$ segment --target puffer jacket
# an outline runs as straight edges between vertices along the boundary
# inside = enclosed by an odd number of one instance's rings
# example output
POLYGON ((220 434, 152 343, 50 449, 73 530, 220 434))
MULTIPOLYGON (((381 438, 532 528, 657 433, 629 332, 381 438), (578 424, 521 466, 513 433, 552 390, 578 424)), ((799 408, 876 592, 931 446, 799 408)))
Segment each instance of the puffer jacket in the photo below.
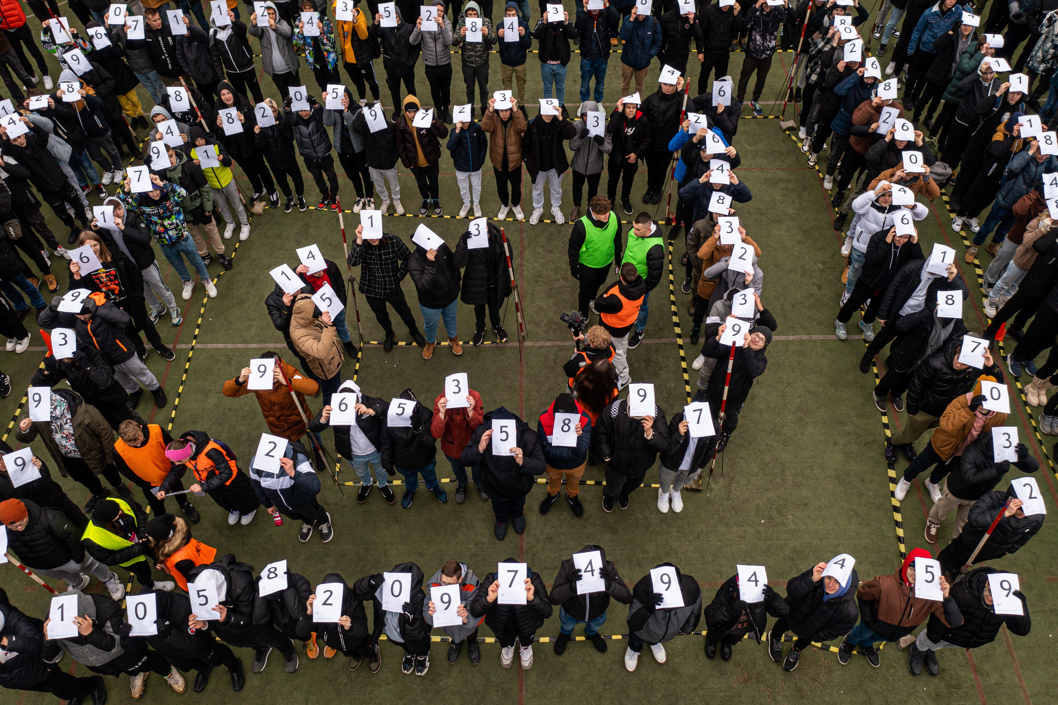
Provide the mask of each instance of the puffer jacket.
POLYGON ((747 55, 756 59, 766 59, 774 55, 777 48, 776 43, 778 32, 786 20, 787 12, 786 7, 769 7, 759 8, 755 4, 744 12, 743 28, 749 34, 746 51, 747 55))
POLYGON ((652 438, 647 439, 640 419, 629 416, 627 399, 621 399, 613 402, 600 413, 595 431, 598 453, 607 463, 611 469, 629 478, 635 478, 644 475, 654 464, 658 455, 668 447, 669 432, 664 411, 656 405, 653 413, 652 438))
POLYGON ((1045 156, 1041 161, 1036 155, 1032 155, 1025 149, 1012 157, 1008 163, 1004 172, 1003 183, 995 199, 995 204, 1004 208, 1011 209, 1018 200, 1030 192, 1036 184, 1042 181, 1044 174, 1058 171, 1058 157, 1052 156, 1045 156))
POLYGON ((560 607, 570 616, 582 621, 592 621, 606 612, 610 604, 611 598, 622 604, 629 604, 632 599, 632 593, 620 576, 613 561, 607 560, 605 551, 601 546, 590 544, 583 547, 579 552, 599 551, 602 558, 602 565, 593 567, 601 573, 605 571, 604 577, 606 586, 605 592, 578 594, 577 583, 573 578, 576 568, 572 557, 563 560, 560 565, 549 596, 551 603, 560 607))
MULTIPOLYGON (((604 131, 603 142, 600 146, 592 136, 581 136, 587 126, 586 117, 582 117, 573 123, 574 133, 569 142, 569 148, 572 153, 570 165, 573 171, 587 175, 598 174, 602 172, 605 165, 605 156, 611 152, 613 143, 613 135, 608 131, 604 131)), ((584 101, 579 106, 577 114, 583 116, 588 112, 601 112, 598 104, 594 101, 584 101)))
POLYGON ((261 127, 260 132, 255 134, 254 141, 255 147, 263 153, 269 165, 274 169, 282 169, 295 166, 297 162, 294 147, 294 129, 292 123, 280 118, 275 125, 267 127, 261 127))
MULTIPOLYGON (((463 641, 477 631, 480 625, 484 621, 483 618, 472 618, 469 613, 470 604, 480 587, 480 580, 466 564, 460 563, 461 575, 459 585, 460 604, 467 610, 468 616, 466 624, 443 627, 442 630, 455 642, 463 641)), ((437 587, 441 586, 442 573, 440 569, 428 580, 428 587, 437 587)), ((427 625, 433 626, 433 618, 426 609, 423 614, 423 618, 427 625)))
POLYGON ((135 352, 135 345, 126 333, 131 323, 131 316, 110 303, 97 305, 92 317, 86 320, 79 318, 77 314, 58 311, 58 304, 63 300, 61 296, 56 295, 51 304, 38 315, 38 324, 46 328, 70 328, 75 330, 79 347, 96 349, 100 351, 106 361, 112 365, 120 364, 129 360, 135 352))
POLYGON ((51 355, 45 357, 42 366, 36 371, 31 380, 31 386, 56 386, 65 379, 73 391, 82 396, 87 403, 102 413, 112 427, 117 427, 121 422, 132 416, 128 394, 114 376, 113 369, 103 358, 99 351, 90 347, 80 347, 70 359, 57 360, 51 355))
POLYGON ((895 274, 906 262, 924 258, 921 247, 917 242, 907 241, 902 246, 888 240, 889 230, 879 230, 871 236, 866 251, 860 280, 872 287, 876 291, 882 291, 886 289, 895 274))
MULTIPOLYGON (((528 57, 528 51, 532 44, 533 34, 527 21, 518 15, 518 26, 525 31, 516 42, 508 42, 500 38, 498 42, 498 51, 502 65, 515 67, 524 65, 528 57)), ((502 28, 502 20, 501 26, 497 31, 502 28)))
MULTIPOLYGON (((1002 518, 993 531, 991 536, 977 556, 975 562, 982 563, 1015 553, 1023 547, 1041 529, 1046 515, 1038 514, 1021 517, 1013 516, 1002 518)), ((970 507, 968 521, 960 535, 953 540, 953 544, 961 544, 968 554, 976 547, 1006 502, 1016 497, 1012 484, 1007 491, 994 490, 986 493, 970 507)))
POLYGON ((177 592, 167 592, 155 589, 143 589, 141 595, 152 593, 156 596, 158 634, 145 637, 130 637, 134 639, 142 639, 165 658, 175 663, 185 663, 189 654, 204 655, 209 654, 216 642, 209 630, 194 630, 188 628, 189 620, 193 612, 190 599, 187 595, 177 592))
MULTIPOLYGON (((995 75, 987 82, 983 81, 980 75, 980 64, 987 58, 978 53, 981 58, 977 63, 977 68, 957 84, 957 91, 962 97, 954 118, 958 122, 975 130, 981 123, 983 116, 996 101, 996 92, 1003 82, 1001 78, 995 75)), ((1005 98, 1006 93, 1001 99, 1005 98)))
POLYGON ((908 414, 913 415, 919 412, 940 417, 953 400, 972 391, 979 376, 986 375, 994 377, 1000 383, 1004 383, 1004 376, 1001 368, 996 362, 979 370, 970 366, 958 371, 953 365, 961 350, 962 340, 958 339, 950 342, 916 367, 910 378, 906 400, 908 414))
POLYGON ((348 100, 348 106, 344 111, 330 110, 324 110, 323 121, 325 126, 330 127, 332 131, 334 150, 339 153, 347 153, 351 152, 361 156, 364 152, 366 147, 365 142, 361 134, 353 129, 353 125, 356 118, 363 110, 347 87, 344 92, 348 100), (343 140, 349 141, 348 146, 343 140))
POLYGON ((842 98, 839 110, 831 122, 831 129, 838 135, 847 136, 851 134, 852 121, 855 110, 865 101, 870 99, 874 84, 868 84, 863 77, 857 74, 852 74, 840 82, 834 89, 833 94, 842 98))
POLYGON ((362 652, 365 645, 371 645, 366 611, 362 600, 353 588, 349 586, 341 575, 336 573, 330 573, 325 575, 316 588, 315 595, 320 585, 336 583, 343 585, 341 615, 350 617, 350 627, 347 628, 337 623, 314 623, 313 628, 320 634, 325 645, 342 652, 345 656, 362 652))
POLYGON ((460 300, 466 304, 474 306, 486 304, 492 302, 499 306, 512 292, 511 281, 507 267, 508 256, 513 266, 514 258, 513 253, 505 253, 503 237, 499 227, 490 221, 487 227, 488 247, 472 249, 468 248, 469 231, 462 234, 456 248, 454 258, 455 266, 463 270, 462 285, 460 300))
POLYGON ((231 21, 231 28, 223 29, 213 27, 209 32, 210 51, 214 67, 218 74, 223 71, 240 73, 254 69, 254 51, 247 37, 247 25, 238 19, 231 21), (223 38, 219 35, 227 33, 223 38))
POLYGON ((901 179, 895 179, 897 173, 902 170, 902 165, 882 172, 868 185, 867 190, 875 191, 882 180, 906 187, 917 195, 921 195, 926 199, 931 201, 940 196, 941 191, 935 180, 928 174, 913 174, 905 173, 901 179))
MULTIPOLYGON (((335 37, 341 49, 343 63, 351 65, 370 61, 378 56, 377 52, 372 51, 369 42, 370 38, 367 13, 362 10, 354 10, 356 17, 354 22, 335 20, 335 37)), ((377 37, 370 42, 377 44, 377 37)))
POLYGON ((702 53, 704 50, 702 32, 698 22, 698 14, 691 20, 681 14, 679 8, 674 5, 663 13, 659 19, 662 37, 662 46, 659 52, 660 62, 670 64, 685 71, 692 38, 696 44, 697 52, 702 53))
POLYGON ((41 507, 28 500, 23 500, 29 517, 29 522, 23 531, 7 531, 8 539, 8 549, 29 567, 42 570, 52 569, 70 562, 80 563, 84 561, 85 551, 81 539, 82 530, 67 518, 60 510, 47 507, 41 507))
POLYGON ((577 33, 573 21, 548 22, 546 16, 539 19, 533 31, 533 39, 537 40, 538 52, 537 56, 543 64, 550 60, 559 61, 562 66, 566 66, 569 62, 571 54, 570 41, 576 39, 577 33))
POLYGON ((303 292, 298 294, 293 305, 290 324, 290 337, 295 347, 308 364, 311 372, 322 379, 330 379, 339 373, 344 357, 341 342, 333 325, 327 325, 313 315, 316 308, 310 294, 303 292))
POLYGON ((460 269, 455 266, 453 253, 445 243, 437 249, 434 261, 429 260, 426 251, 417 244, 407 260, 408 270, 416 289, 420 305, 429 309, 442 309, 456 300, 460 291, 460 269))
POLYGON ((470 0, 464 6, 452 33, 452 46, 461 47, 461 59, 464 66, 477 67, 487 64, 489 60, 489 56, 499 39, 491 20, 483 15, 479 6, 474 0, 470 0), (466 11, 476 9, 479 17, 483 17, 482 26, 482 42, 466 42, 460 32, 466 25, 466 11))
MULTIPOLYGON (((855 216, 849 230, 850 236, 854 238, 853 247, 860 252, 866 253, 872 237, 879 231, 887 232, 893 226, 895 215, 905 207, 895 205, 883 206, 876 202, 877 196, 873 189, 869 189, 852 201, 852 208, 855 216)), ((911 210, 912 219, 916 221, 923 220, 930 213, 924 204, 916 203, 911 210)))
POLYGON ((937 56, 926 71, 925 78, 932 83, 948 87, 950 78, 956 75, 956 71, 962 62, 961 59, 967 52, 974 53, 978 44, 977 32, 972 29, 967 42, 964 46, 961 30, 961 25, 957 24, 951 29, 943 33, 933 42, 931 50, 937 56), (961 45, 964 47, 962 51, 958 50, 961 45))
MULTIPOLYGON (((387 423, 381 430, 381 462, 384 469, 391 474, 398 468, 409 471, 421 469, 433 462, 436 456, 436 441, 431 432, 433 410, 418 402, 411 390, 406 388, 398 398, 416 401, 411 417, 411 427, 390 427, 387 423)), ((388 416, 388 406, 384 418, 388 416)))
POLYGON ((899 147, 895 140, 881 139, 870 147, 864 155, 867 163, 866 170, 866 177, 868 184, 882 172, 903 165, 903 151, 918 151, 922 153, 923 161, 926 165, 931 167, 936 163, 937 159, 929 144, 925 142, 921 145, 916 145, 914 141, 908 141, 903 148, 899 147))
POLYGON ((883 107, 892 107, 898 110, 897 118, 904 118, 904 108, 900 103, 891 101, 886 105, 881 104, 876 107, 871 99, 866 99, 853 111, 851 123, 849 128, 850 144, 860 155, 865 155, 868 149, 877 141, 884 139, 884 136, 871 131, 871 126, 879 120, 883 107))
MULTIPOLYGON (((489 572, 482 581, 484 588, 476 591, 470 603, 469 614, 476 619, 484 616, 485 623, 495 634, 529 634, 538 630, 553 613, 553 607, 540 574, 532 570, 531 566, 527 566, 527 575, 534 588, 534 598, 525 605, 512 605, 500 604, 498 599, 493 603, 489 604, 487 587, 498 579, 497 571, 489 572)), ((509 558, 500 563, 516 563, 517 559, 509 558)))
POLYGON ((608 62, 611 49, 610 39, 619 36, 621 16, 614 7, 608 6, 604 9, 596 11, 578 10, 575 19, 575 27, 578 37, 579 50, 582 58, 600 58, 608 62))
POLYGON ((637 15, 637 20, 632 20, 630 15, 625 15, 619 34, 623 43, 621 55, 621 63, 637 71, 648 67, 655 56, 657 56, 662 46, 662 36, 660 24, 652 15, 644 17, 637 15))
POLYGON ((384 575, 380 573, 357 580, 353 589, 355 595, 363 601, 371 600, 373 608, 373 628, 370 639, 371 643, 377 643, 384 630, 389 640, 411 646, 429 642, 430 625, 425 621, 428 600, 423 586, 424 574, 417 564, 410 562, 405 562, 392 567, 391 573, 410 573, 411 591, 404 603, 409 605, 410 615, 403 611, 396 614, 383 611, 384 575))
POLYGON ((553 117, 552 122, 558 122, 554 127, 553 139, 547 140, 543 139, 541 134, 545 128, 543 116, 538 116, 529 122, 522 141, 523 159, 527 171, 534 184, 539 174, 542 155, 546 149, 551 149, 552 168, 560 175, 569 169, 565 146, 565 142, 576 134, 573 124, 567 119, 560 117, 553 117))
MULTIPOLYGON (((520 418, 502 406, 485 414, 482 424, 475 431, 461 455, 461 461, 468 466, 480 463, 480 487, 491 497, 506 501, 512 501, 524 498, 536 483, 535 477, 544 473, 546 466, 543 453, 536 433, 520 418), (492 430, 492 420, 514 420, 516 424, 516 438, 511 441, 511 446, 523 450, 523 460, 520 466, 512 456, 493 456, 491 438, 484 451, 478 450, 483 434, 492 430)), ((487 579, 485 584, 492 584, 487 579)))
POLYGON ((753 637, 760 643, 766 631, 768 614, 777 618, 789 615, 789 605, 769 586, 764 586, 764 600, 748 604, 741 600, 737 573, 722 584, 716 593, 711 603, 704 608, 707 630, 723 633, 735 628, 744 613, 750 622, 753 637))
POLYGON ((20 3, 16 0, 3 0, 0 4, 0 29, 11 31, 19 28, 25 25, 27 19, 20 3))
MULTIPOLYGON (((418 166, 418 151, 422 151, 423 156, 428 164, 434 164, 440 159, 441 151, 440 140, 448 136, 449 131, 436 112, 429 128, 417 128, 410 124, 403 110, 394 123, 396 149, 402 163, 407 168, 418 166), (418 150, 416 148, 416 138, 418 142, 418 150), (411 134, 414 129, 415 135, 411 134)), ((410 95, 403 98, 402 105, 412 102, 421 109, 421 102, 414 96, 410 95)))
MULTIPOLYGON (((7 644, 3 649, 9 655, 0 665, 0 687, 13 691, 30 688, 39 685, 51 676, 51 671, 42 657, 42 650, 44 643, 43 633, 38 621, 32 619, 8 603, 0 603, 0 637, 6 640, 7 644)), ((5 9, 4 14, 5 20, 9 15, 5 9)), ((2 6, 7 6, 9 2, 4 2, 2 6)))
POLYGON ((328 156, 332 149, 331 139, 324 124, 324 109, 312 99, 310 116, 306 119, 296 112, 285 112, 284 117, 284 122, 292 126, 298 150, 304 159, 321 160, 328 156))
POLYGON ((520 170, 522 162, 522 138, 527 129, 525 114, 519 109, 512 110, 510 116, 507 121, 503 121, 497 113, 490 107, 485 111, 481 124, 483 130, 490 134, 489 153, 494 169, 503 170, 504 153, 506 153, 508 171, 520 170))
POLYGON ((1019 591, 1014 593, 1022 602, 1024 615, 996 615, 994 607, 984 602, 984 591, 988 584, 988 575, 1002 571, 986 566, 973 570, 951 588, 950 594, 963 617, 963 623, 957 627, 949 627, 933 614, 927 625, 927 637, 933 641, 945 641, 959 647, 970 649, 989 644, 997 638, 1000 628, 1005 625, 1010 632, 1019 636, 1027 636, 1032 628, 1026 597, 1019 591))
MULTIPOLYGON (((100 475, 105 467, 114 463, 114 432, 100 412, 88 404, 74 391, 62 389, 53 389, 51 393, 61 396, 69 405, 74 433, 75 446, 80 454, 83 461, 96 476, 100 475)), ((52 434, 49 422, 32 422, 29 430, 24 432, 16 426, 15 436, 22 444, 30 444, 39 434, 45 446, 63 477, 68 477, 61 452, 52 434)))
POLYGON ((704 51, 713 54, 730 52, 731 39, 737 36, 736 31, 741 28, 741 18, 737 17, 731 8, 721 8, 718 3, 700 6, 700 13, 695 17, 701 29, 704 47, 704 51))
POLYGON ((683 96, 681 91, 673 91, 670 95, 664 92, 663 87, 659 86, 657 90, 644 99, 641 109, 650 126, 650 142, 649 151, 657 153, 670 151, 668 147, 669 142, 681 128, 681 121, 683 102, 683 96))
POLYGON ((310 640, 312 632, 316 631, 316 627, 307 611, 306 604, 313 591, 311 583, 302 575, 288 570, 286 588, 268 595, 261 595, 258 589, 258 599, 254 602, 253 621, 260 624, 273 623, 286 637, 304 641, 310 640))
POLYGON ((661 643, 671 640, 679 634, 690 634, 698 626, 702 613, 702 597, 700 588, 695 578, 683 573, 671 563, 662 563, 654 567, 670 566, 675 568, 684 603, 683 608, 652 609, 654 590, 652 576, 648 573, 635 584, 632 591, 632 599, 627 617, 628 630, 646 643, 661 643))
POLYGON ((156 200, 148 194, 134 194, 119 190, 117 197, 127 211, 134 211, 140 215, 145 227, 160 244, 172 244, 189 236, 181 203, 187 196, 187 192, 176 183, 163 182, 163 197, 156 200))
POLYGON ((995 486, 1002 480, 1012 465, 1022 472, 1033 473, 1039 468, 1039 463, 1031 454, 1027 454, 1025 460, 994 462, 994 440, 992 434, 982 434, 965 448, 960 458, 960 464, 946 477, 947 489, 952 495, 963 500, 976 501, 984 495, 994 490, 995 486))
POLYGON ((270 433, 294 441, 304 436, 306 425, 295 403, 295 398, 307 416, 312 414, 305 396, 314 396, 319 393, 319 383, 305 376, 295 367, 280 359, 275 363, 280 365, 283 374, 289 382, 294 391, 293 396, 288 387, 282 382, 275 383, 271 390, 249 390, 246 383, 239 383, 239 375, 224 382, 222 391, 225 396, 235 398, 250 394, 256 396, 270 433))
POLYGON ((790 608, 790 612, 786 619, 792 631, 797 637, 810 639, 814 641, 825 642, 846 634, 856 623, 858 612, 855 596, 859 580, 855 567, 851 571, 846 589, 843 595, 824 601, 825 589, 825 580, 812 581, 813 569, 811 569, 788 581, 786 601, 790 608))
POLYGON ((449 135, 447 147, 451 154, 455 170, 464 173, 475 172, 481 170, 488 152, 488 139, 484 131, 476 121, 472 121, 463 129, 457 130, 453 128, 449 135))
MULTIPOLYGON (((661 454, 661 463, 664 467, 675 470, 679 468, 690 444, 691 438, 690 433, 680 434, 679 426, 686 419, 682 409, 669 420, 668 429, 668 444, 661 454)), ((710 459, 710 453, 711 445, 708 441, 708 437, 701 437, 696 439, 696 444, 690 465, 690 470, 692 474, 702 469, 710 459)))
POLYGON ((923 549, 913 549, 905 558, 900 568, 890 575, 882 575, 861 583, 856 591, 856 598, 862 623, 887 641, 894 642, 911 633, 928 618, 937 619, 948 626, 959 627, 963 619, 956 601, 950 596, 939 602, 915 597, 914 585, 907 580, 907 571, 917 557, 932 558, 931 554, 923 549))
POLYGON ((453 24, 446 16, 443 20, 443 26, 436 31, 430 32, 423 32, 417 27, 411 32, 410 43, 420 47, 424 64, 428 66, 442 66, 451 64, 451 53, 450 48, 453 43, 453 24))
POLYGON ((952 76, 948 82, 942 97, 943 101, 953 106, 960 106, 965 96, 965 91, 961 86, 964 80, 972 75, 976 76, 978 68, 985 55, 979 51, 979 45, 975 43, 968 46, 960 56, 958 63, 952 76))
POLYGON ((386 119, 386 128, 376 132, 371 132, 367 123, 365 111, 361 110, 355 114, 351 128, 353 132, 361 136, 364 144, 364 159, 369 167, 380 170, 390 170, 396 165, 398 158, 395 135, 395 124, 386 119))
MULTIPOLYGON (((942 415, 938 427, 931 438, 930 443, 934 451, 946 462, 954 456, 974 426, 975 412, 969 410, 969 402, 973 395, 972 391, 955 397, 949 404, 942 415)), ((993 427, 1005 425, 1007 414, 993 411, 986 419, 979 435, 990 433, 993 427)))
POLYGON ((255 603, 258 599, 253 567, 247 564, 236 561, 235 556, 230 553, 220 557, 213 563, 197 566, 190 573, 190 582, 199 580, 206 571, 214 571, 222 576, 226 584, 227 591, 219 595, 220 604, 225 606, 227 610, 226 619, 206 621, 206 631, 212 631, 229 645, 237 647, 254 647, 259 640, 270 634, 273 628, 269 623, 257 623, 253 620, 255 603))
POLYGON ((252 457, 249 465, 249 477, 258 499, 267 510, 273 507, 288 511, 296 510, 314 501, 321 489, 321 483, 308 457, 308 450, 300 442, 292 441, 285 446, 284 457, 292 461, 294 466, 294 474, 291 478, 281 466, 273 471, 265 471, 256 467, 252 457))
POLYGON ((411 42, 411 36, 415 28, 415 23, 405 22, 401 16, 401 11, 399 7, 395 9, 399 19, 398 26, 384 28, 379 24, 369 24, 369 37, 373 40, 380 42, 385 73, 389 76, 404 76, 413 71, 420 54, 420 45, 411 42))

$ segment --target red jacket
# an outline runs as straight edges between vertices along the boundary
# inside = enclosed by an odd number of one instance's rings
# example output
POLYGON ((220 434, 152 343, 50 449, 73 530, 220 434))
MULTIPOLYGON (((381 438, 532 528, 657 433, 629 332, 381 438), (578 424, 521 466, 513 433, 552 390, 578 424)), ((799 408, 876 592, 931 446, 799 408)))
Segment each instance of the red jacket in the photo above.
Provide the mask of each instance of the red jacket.
POLYGON ((0 0, 0 28, 7 30, 15 30, 26 24, 26 16, 18 0, 0 0))
POLYGON ((479 393, 471 389, 469 393, 474 402, 472 419, 468 419, 467 414, 468 409, 446 410, 445 420, 440 417, 439 402, 446 397, 443 392, 435 400, 431 425, 431 432, 434 437, 440 439, 443 453, 450 458, 459 458, 475 431, 483 422, 483 403, 479 393))

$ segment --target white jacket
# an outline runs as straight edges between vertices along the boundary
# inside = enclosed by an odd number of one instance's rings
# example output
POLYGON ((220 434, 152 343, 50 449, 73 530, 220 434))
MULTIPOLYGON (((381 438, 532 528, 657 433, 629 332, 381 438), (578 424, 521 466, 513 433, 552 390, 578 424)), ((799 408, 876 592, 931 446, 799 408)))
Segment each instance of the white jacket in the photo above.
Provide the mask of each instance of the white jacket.
MULTIPOLYGON (((854 238, 853 247, 861 253, 865 254, 871 236, 878 231, 892 227, 894 223, 894 216, 901 207, 890 205, 884 212, 875 204, 876 196, 875 190, 865 192, 852 201, 852 208, 856 215, 849 229, 849 236, 854 238)), ((916 202, 911 208, 911 213, 913 220, 920 221, 926 218, 929 212, 927 207, 923 204, 916 202)), ((879 187, 889 182, 881 181, 879 187)))

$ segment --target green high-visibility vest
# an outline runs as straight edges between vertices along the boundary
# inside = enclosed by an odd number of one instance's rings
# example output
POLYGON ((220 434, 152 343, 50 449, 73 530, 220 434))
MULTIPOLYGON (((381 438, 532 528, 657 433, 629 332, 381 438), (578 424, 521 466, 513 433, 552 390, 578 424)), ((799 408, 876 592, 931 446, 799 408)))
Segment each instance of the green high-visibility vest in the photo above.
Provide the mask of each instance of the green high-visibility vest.
MULTIPOLYGON (((640 276, 646 279, 648 274, 647 255, 650 249, 656 245, 663 245, 662 237, 653 235, 643 238, 636 236, 633 230, 629 230, 622 263, 630 263, 634 264, 640 276)), ((661 232, 655 228, 654 233, 661 232)))
MULTIPOLYGON (((104 528, 99 527, 90 519, 81 540, 89 539, 104 548, 112 550, 120 550, 133 545, 130 541, 119 536, 104 528)), ((123 513, 134 517, 135 515, 129 504, 120 499, 110 498, 119 505, 123 513)), ((135 563, 147 560, 142 555, 121 563, 120 567, 127 567, 135 563)))
POLYGON ((585 229, 585 239, 579 253, 579 262, 585 266, 597 269, 607 267, 613 261, 615 254, 614 240, 620 223, 615 212, 611 211, 610 216, 604 228, 599 228, 595 226, 588 215, 579 218, 585 229))

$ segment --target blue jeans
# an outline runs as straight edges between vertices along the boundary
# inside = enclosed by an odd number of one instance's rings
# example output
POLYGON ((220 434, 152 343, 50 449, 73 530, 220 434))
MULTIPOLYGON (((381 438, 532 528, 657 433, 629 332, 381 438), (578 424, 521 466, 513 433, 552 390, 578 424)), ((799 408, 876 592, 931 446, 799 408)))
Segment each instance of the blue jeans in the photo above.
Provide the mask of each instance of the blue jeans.
POLYGON ((436 342, 436 336, 439 320, 443 317, 446 330, 450 339, 458 336, 456 331, 457 317, 458 297, 449 304, 443 308, 439 309, 426 308, 420 304, 420 308, 423 318, 424 335, 427 342, 432 343, 436 342))
POLYGON ((387 474, 381 467, 381 452, 377 450, 369 455, 354 456, 348 461, 359 479, 360 479, 364 486, 369 486, 375 483, 381 488, 387 486, 388 482, 387 474), (376 480, 372 481, 372 476, 368 466, 370 465, 374 466, 376 480))
MULTIPOLYGON (((466 486, 468 481, 468 476, 466 470, 467 466, 463 464, 459 458, 455 458, 445 455, 450 464, 458 486, 466 486)), ((470 465, 471 471, 471 476, 477 486, 479 483, 479 464, 470 465)))
POLYGON ((883 32, 880 42, 881 45, 886 45, 888 42, 899 21, 905 13, 905 9, 901 9, 894 6, 892 12, 883 32))
POLYGON ((531 12, 529 0, 513 0, 516 2, 521 18, 527 22, 529 22, 531 16, 531 12))
POLYGON ((850 257, 850 267, 847 278, 846 293, 851 296, 856 283, 862 271, 863 265, 865 261, 865 253, 853 248, 850 257))
MULTIPOLYGON (((134 74, 144 86, 153 100, 157 104, 162 104, 162 96, 167 96, 167 90, 158 73, 154 70, 144 73, 136 73, 134 74)), ((236 18, 238 17, 237 10, 235 10, 236 18)))
POLYGON ((351 342, 351 339, 346 320, 346 313, 347 309, 343 309, 338 316, 332 320, 339 338, 343 343, 347 342, 351 342))
POLYGON ((642 300, 637 319, 635 324, 637 332, 641 333, 645 328, 648 319, 649 311, 648 301, 651 293, 649 290, 644 296, 642 300))
POLYGON ((95 166, 91 162, 86 150, 83 150, 79 155, 76 151, 72 151, 68 162, 73 170, 79 184, 83 188, 90 183, 93 187, 100 185, 100 178, 95 166))
POLYGON ((158 243, 161 250, 178 275, 182 282, 188 282, 192 279, 180 255, 187 257, 188 261, 200 276, 203 282, 210 281, 211 279, 191 237, 185 235, 179 240, 171 244, 158 243))
POLYGON ((570 635, 578 623, 585 623, 585 635, 592 635, 597 634, 599 628, 605 623, 607 616, 605 612, 594 619, 590 621, 581 620, 570 616, 564 609, 560 607, 559 615, 561 627, 560 628, 561 634, 570 635))
POLYGON ((552 82, 554 83, 555 95, 560 104, 564 104, 565 80, 566 79, 567 67, 560 64, 553 64, 541 63, 541 76, 543 84, 543 98, 552 98, 552 82))
POLYGON ((853 629, 846 637, 847 642, 854 646, 866 647, 885 640, 861 621, 853 629))
POLYGON ((32 284, 24 274, 21 273, 3 280, 0 284, 4 292, 14 304, 16 311, 22 311, 28 308, 23 298, 18 292, 19 289, 28 296, 31 304, 38 309, 46 308, 47 304, 37 288, 32 284))
POLYGON ((431 460, 430 464, 418 469, 407 470, 399 467, 395 468, 405 479, 406 488, 410 491, 415 491, 418 487, 418 475, 421 474, 426 488, 431 490, 439 486, 436 474, 436 460, 431 460))
POLYGON ((1007 233, 1016 220, 1011 209, 994 203, 986 219, 973 239, 973 245, 978 246, 984 243, 990 233, 995 229, 995 233, 992 238, 993 242, 1000 243, 1005 239, 1007 233))
POLYGON ((601 58, 589 59, 581 58, 580 67, 581 80, 580 97, 581 102, 591 99, 590 88, 590 80, 594 77, 596 82, 593 99, 597 102, 602 102, 604 95, 605 78, 608 60, 601 58))
POLYGON ((1051 121, 1058 112, 1058 89, 1052 84, 1049 89, 1048 97, 1046 102, 1040 110, 1041 121, 1045 124, 1050 125, 1051 121))
POLYGON ((203 11, 202 4, 199 0, 195 0, 193 5, 187 0, 179 0, 180 9, 184 12, 185 16, 193 14, 200 26, 208 31, 210 27, 203 11))

